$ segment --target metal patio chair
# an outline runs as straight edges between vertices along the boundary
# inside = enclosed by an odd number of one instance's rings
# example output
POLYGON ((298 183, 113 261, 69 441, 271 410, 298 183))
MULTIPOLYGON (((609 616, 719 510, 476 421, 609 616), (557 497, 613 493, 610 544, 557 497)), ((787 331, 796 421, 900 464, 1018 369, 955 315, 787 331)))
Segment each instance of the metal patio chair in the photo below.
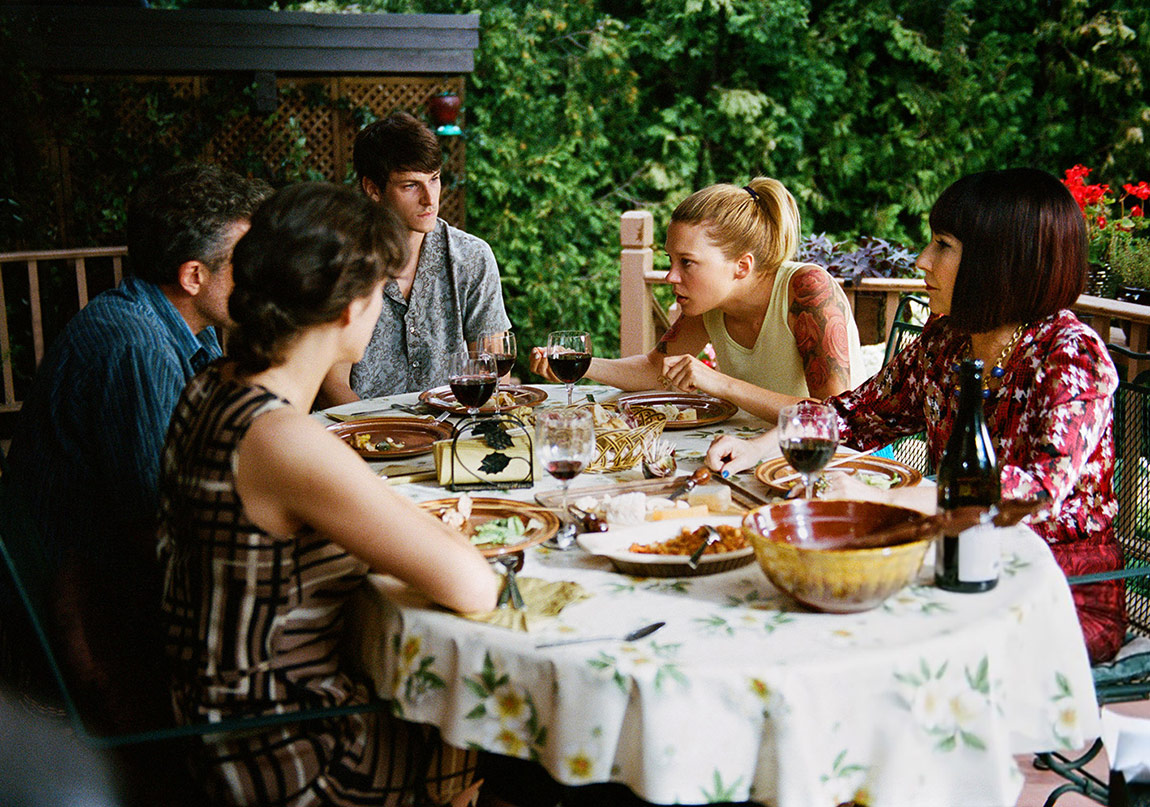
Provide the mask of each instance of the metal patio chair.
MULTIPOLYGON (((1069 577, 1070 585, 1121 579, 1126 580, 1126 602, 1128 622, 1127 644, 1139 638, 1150 639, 1150 371, 1142 371, 1135 378, 1121 381, 1115 394, 1113 415, 1115 452, 1114 488, 1118 503, 1118 514, 1114 522, 1114 529, 1125 558, 1124 568, 1114 572, 1069 577)), ((1093 668, 1097 699, 1100 705, 1150 698, 1150 652, 1139 652, 1093 668)), ((1108 784, 1084 768, 1104 749, 1100 738, 1083 754, 1074 759, 1056 751, 1036 754, 1035 767, 1054 771, 1068 781, 1049 793, 1044 807, 1052 807, 1061 796, 1069 792, 1079 793, 1101 804, 1109 804, 1110 790, 1108 784)), ((1121 346, 1107 345, 1120 368, 1133 362, 1150 360, 1150 354, 1135 353, 1121 346)))

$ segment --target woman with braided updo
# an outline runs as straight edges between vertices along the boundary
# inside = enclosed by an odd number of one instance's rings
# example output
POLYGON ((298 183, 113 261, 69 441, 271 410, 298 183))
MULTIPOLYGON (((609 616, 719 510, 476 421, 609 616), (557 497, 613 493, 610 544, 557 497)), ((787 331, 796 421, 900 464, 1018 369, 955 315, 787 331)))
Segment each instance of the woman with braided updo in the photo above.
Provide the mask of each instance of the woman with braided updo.
MULTIPOLYGON (((851 389, 864 379, 859 337, 849 304, 837 282, 819 265, 793 262, 800 236, 800 218, 794 198, 778 180, 758 176, 744 187, 720 183, 697 191, 677 206, 668 225, 665 248, 671 262, 666 281, 672 284, 680 314, 650 354, 619 359, 594 358, 585 377, 628 390, 662 388, 703 392, 730 400, 750 413, 774 421, 781 404, 774 393, 790 396, 824 398, 851 389), (717 371, 695 358, 709 342, 715 348, 717 371)), ((552 380, 542 348, 534 348, 530 369, 552 380)))
MULTIPOLYGON (((465 538, 384 485, 352 449, 308 415, 323 378, 334 364, 359 360, 379 315, 384 279, 405 262, 404 236, 390 213, 349 188, 309 182, 280 190, 260 206, 234 252, 234 289, 228 304, 234 326, 225 356, 191 380, 173 416, 161 462, 161 546, 165 564, 164 607, 175 711, 184 722, 214 721, 367 702, 369 689, 342 668, 338 653, 345 603, 370 570, 393 574, 444 606, 463 612, 493 609, 498 583, 488 564, 465 538)), ((214 803, 253 805, 467 804, 475 797, 474 754, 443 745, 434 730, 376 712, 206 737, 193 759, 214 803)))

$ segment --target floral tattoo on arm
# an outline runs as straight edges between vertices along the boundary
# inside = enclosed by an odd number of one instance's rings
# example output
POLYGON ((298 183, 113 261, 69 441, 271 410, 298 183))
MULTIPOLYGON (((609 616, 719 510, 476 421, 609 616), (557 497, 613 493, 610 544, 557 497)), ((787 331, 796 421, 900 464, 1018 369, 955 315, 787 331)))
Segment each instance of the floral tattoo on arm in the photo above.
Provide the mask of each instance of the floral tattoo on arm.
POLYGON ((806 269, 798 272, 791 281, 794 298, 789 310, 789 317, 811 395, 822 398, 850 389, 850 360, 847 316, 851 316, 846 307, 833 293, 834 280, 825 271, 806 269))
POLYGON ((668 352, 668 345, 676 339, 678 335, 680 327, 681 317, 673 323, 670 326, 663 334, 654 349, 661 354, 666 355, 668 352))

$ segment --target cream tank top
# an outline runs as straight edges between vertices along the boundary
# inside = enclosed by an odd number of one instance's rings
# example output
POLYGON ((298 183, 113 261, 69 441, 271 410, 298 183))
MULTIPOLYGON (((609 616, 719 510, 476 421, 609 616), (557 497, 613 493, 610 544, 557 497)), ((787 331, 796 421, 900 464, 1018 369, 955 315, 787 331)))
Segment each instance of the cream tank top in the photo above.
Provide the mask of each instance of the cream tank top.
MULTIPOLYGON (((728 335, 722 311, 713 310, 703 314, 703 322, 716 355, 718 369, 725 374, 782 394, 804 397, 810 396, 801 359, 793 334, 787 324, 790 281, 797 270, 810 264, 786 261, 779 268, 765 317, 754 347, 743 347, 728 335)), ((832 292, 848 312, 847 325, 852 389, 866 379, 859 335, 845 293, 836 281, 832 286, 832 292)))

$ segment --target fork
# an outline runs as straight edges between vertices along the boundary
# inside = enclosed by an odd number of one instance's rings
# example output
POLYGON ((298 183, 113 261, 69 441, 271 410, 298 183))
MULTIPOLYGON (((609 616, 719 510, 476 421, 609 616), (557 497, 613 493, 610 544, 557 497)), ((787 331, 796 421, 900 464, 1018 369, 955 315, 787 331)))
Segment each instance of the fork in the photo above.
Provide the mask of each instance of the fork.
POLYGON ((687 564, 691 569, 696 569, 700 559, 704 553, 707 547, 721 540, 721 535, 715 528, 709 525, 702 525, 702 529, 706 530, 706 536, 703 541, 688 559, 687 564))
POLYGON ((508 553, 495 559, 505 567, 505 582, 497 600, 497 608, 505 608, 510 607, 515 610, 523 610, 525 605, 517 584, 515 568, 518 564, 518 559, 514 553, 508 553))

